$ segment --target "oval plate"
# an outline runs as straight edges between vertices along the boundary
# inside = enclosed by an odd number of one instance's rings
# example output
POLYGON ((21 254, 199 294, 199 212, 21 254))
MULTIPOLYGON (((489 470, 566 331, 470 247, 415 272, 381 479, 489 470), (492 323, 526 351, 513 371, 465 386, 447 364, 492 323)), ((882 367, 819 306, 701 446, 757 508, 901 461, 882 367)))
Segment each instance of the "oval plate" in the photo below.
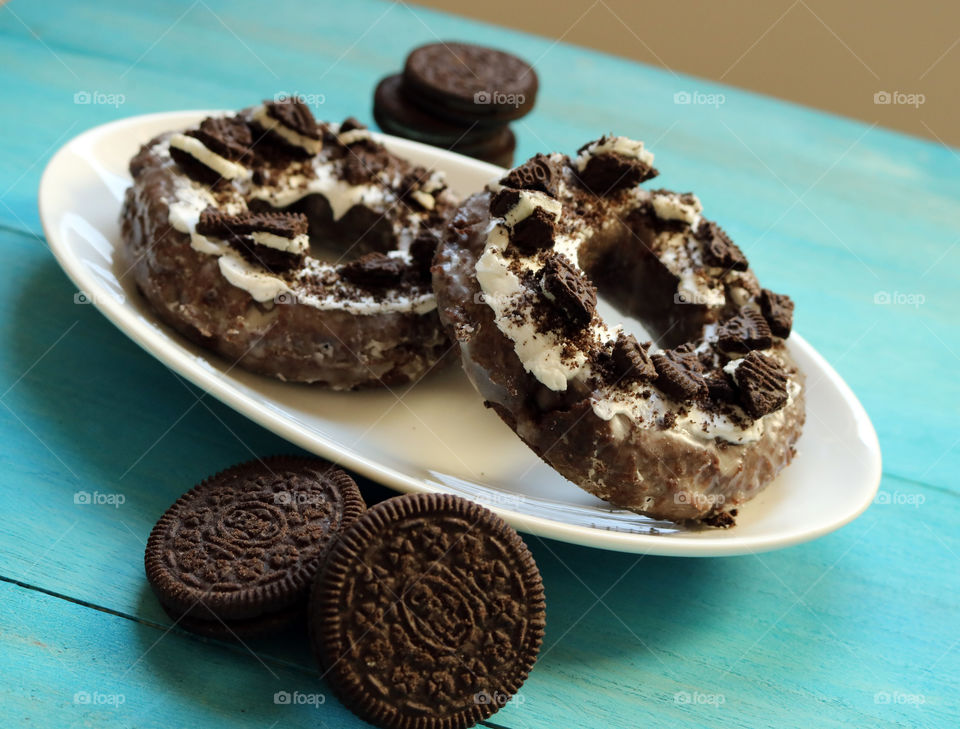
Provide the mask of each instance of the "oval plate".
MULTIPOLYGON (((108 319, 155 358, 236 410, 294 444, 403 492, 452 492, 488 505, 520 531, 578 544, 630 552, 677 556, 721 556, 773 550, 811 540, 843 526, 864 511, 874 498, 881 476, 881 457, 875 430, 859 401, 831 366, 795 332, 788 341, 790 351, 807 376, 807 425, 794 462, 759 497, 740 508, 737 526, 728 529, 691 530, 615 509, 580 490, 540 461, 482 402, 458 367, 450 367, 411 388, 343 393, 303 385, 287 384, 240 370, 186 341, 154 318, 119 261, 120 235, 118 217, 123 195, 131 180, 126 165, 139 146, 161 132, 188 126, 215 112, 191 111, 136 116, 91 129, 70 141, 53 156, 42 177, 39 193, 41 219, 49 245, 64 271, 108 319)), ((391 150, 418 163, 445 171, 452 189, 464 195, 501 174, 502 169, 429 146, 378 134, 391 150)))

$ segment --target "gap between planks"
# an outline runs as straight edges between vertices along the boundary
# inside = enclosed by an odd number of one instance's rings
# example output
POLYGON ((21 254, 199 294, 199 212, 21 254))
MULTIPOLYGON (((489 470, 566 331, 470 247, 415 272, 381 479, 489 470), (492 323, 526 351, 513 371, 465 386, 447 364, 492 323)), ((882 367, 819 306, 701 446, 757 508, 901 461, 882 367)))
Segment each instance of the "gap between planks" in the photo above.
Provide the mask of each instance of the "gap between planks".
MULTIPOLYGON (((116 617, 132 621, 160 631, 168 631, 169 626, 83 600, 35 585, 0 575, 0 582, 13 585, 19 588, 36 592, 86 608, 91 609, 116 617)), ((266 656, 260 659, 278 666, 296 670, 312 676, 316 671, 296 663, 278 660, 274 657, 266 656)), ((237 653, 237 646, 225 641, 205 640, 186 631, 177 629, 181 635, 185 635, 201 644, 213 643, 237 653)), ((508 726, 485 721, 481 721, 476 725, 486 727, 490 729, 512 729, 508 726)))

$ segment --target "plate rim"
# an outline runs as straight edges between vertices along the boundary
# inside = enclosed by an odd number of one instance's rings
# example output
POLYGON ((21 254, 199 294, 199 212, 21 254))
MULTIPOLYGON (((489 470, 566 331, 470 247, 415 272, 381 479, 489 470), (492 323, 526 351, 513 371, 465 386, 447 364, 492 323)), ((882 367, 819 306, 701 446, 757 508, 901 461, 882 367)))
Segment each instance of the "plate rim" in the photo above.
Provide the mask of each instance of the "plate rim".
MULTIPOLYGON (((819 352, 796 332, 791 333, 792 344, 817 363, 823 375, 840 392, 844 404, 852 414, 871 457, 864 479, 873 485, 864 489, 861 502, 841 518, 812 529, 794 531, 785 535, 721 536, 684 540, 665 535, 625 532, 564 522, 545 517, 526 514, 496 505, 487 506, 518 530, 536 536, 594 548, 656 556, 711 557, 757 554, 811 541, 843 527, 861 515, 874 500, 882 479, 882 456, 876 431, 862 404, 845 381, 819 352)), ((265 408, 229 384, 229 379, 200 365, 175 337, 156 337, 153 329, 143 323, 141 314, 109 294, 90 297, 95 307, 118 329, 157 360, 247 418, 297 446, 400 492, 439 492, 443 490, 353 451, 346 451, 326 436, 308 434, 269 408, 265 408)), ((103 288, 71 247, 57 234, 49 213, 58 166, 82 139, 102 135, 116 128, 214 114, 217 110, 179 110, 138 115, 115 120, 84 130, 60 146, 45 166, 38 189, 39 215, 46 242, 59 266, 79 290, 92 293, 103 288)), ((376 132, 375 137, 389 141, 392 146, 435 156, 438 161, 449 159, 489 168, 492 178, 503 169, 432 146, 376 132)))

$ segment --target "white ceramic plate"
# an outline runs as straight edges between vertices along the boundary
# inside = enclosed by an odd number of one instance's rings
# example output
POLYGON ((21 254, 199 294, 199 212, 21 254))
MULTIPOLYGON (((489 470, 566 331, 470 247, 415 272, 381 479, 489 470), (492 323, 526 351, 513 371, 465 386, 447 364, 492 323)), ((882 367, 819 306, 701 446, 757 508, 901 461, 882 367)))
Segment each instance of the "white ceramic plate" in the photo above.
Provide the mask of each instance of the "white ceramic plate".
MULTIPOLYGON (((247 373, 190 344, 154 319, 117 260, 120 238, 118 215, 124 191, 130 182, 126 163, 142 143, 163 131, 189 126, 212 112, 172 112, 125 119, 87 131, 60 148, 47 167, 38 190, 42 222, 51 249, 70 278, 111 321, 153 356, 226 404, 293 443, 403 492, 442 491, 457 493, 488 505, 521 531, 583 545, 641 553, 681 556, 712 556, 742 554, 780 548, 814 539, 851 521, 871 503, 879 484, 881 458, 875 431, 859 401, 829 364, 795 332, 789 340, 790 350, 807 375, 807 425, 794 463, 756 499, 740 509, 737 526, 728 530, 690 530, 611 508, 562 478, 540 461, 482 402, 456 366, 427 379, 411 390, 336 393, 308 386, 287 384, 247 373)), ((390 149, 417 162, 444 170, 455 192, 465 193, 479 188, 499 172, 497 167, 409 141, 383 136, 390 149)))

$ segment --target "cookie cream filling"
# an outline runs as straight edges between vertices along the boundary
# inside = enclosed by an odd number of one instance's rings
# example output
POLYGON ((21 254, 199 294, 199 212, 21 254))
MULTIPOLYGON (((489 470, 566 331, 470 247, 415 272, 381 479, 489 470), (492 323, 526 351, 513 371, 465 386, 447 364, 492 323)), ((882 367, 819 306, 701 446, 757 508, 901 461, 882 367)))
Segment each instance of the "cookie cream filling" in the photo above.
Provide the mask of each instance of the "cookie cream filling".
POLYGON ((249 174, 247 168, 216 153, 203 144, 199 139, 182 134, 175 134, 170 137, 169 145, 188 154, 200 163, 214 171, 225 179, 231 180, 244 177, 249 174))
POLYGON ((266 232, 254 232, 250 235, 254 243, 287 253, 300 254, 305 253, 309 248, 309 236, 304 234, 298 235, 293 238, 289 238, 266 232))
POLYGON ((338 133, 337 140, 342 145, 346 146, 371 139, 371 132, 367 129, 354 129, 344 132, 338 133))
POLYGON ((322 141, 304 135, 292 129, 270 116, 266 107, 262 105, 253 110, 252 119, 263 128, 276 134, 290 144, 300 148, 312 155, 318 154, 322 147, 322 141))

